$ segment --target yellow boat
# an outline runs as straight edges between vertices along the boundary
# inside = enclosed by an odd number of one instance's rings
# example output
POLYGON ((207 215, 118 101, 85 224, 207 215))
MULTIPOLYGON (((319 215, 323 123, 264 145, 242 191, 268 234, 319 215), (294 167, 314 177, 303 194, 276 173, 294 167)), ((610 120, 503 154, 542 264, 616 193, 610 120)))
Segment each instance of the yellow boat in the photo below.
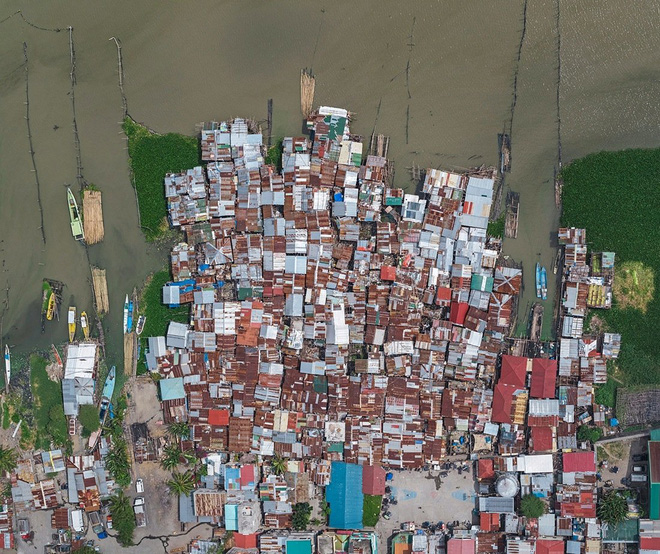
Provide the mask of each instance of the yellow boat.
POLYGON ((82 313, 81 311, 80 321, 81 327, 84 334, 85 341, 89 339, 89 327, 87 315, 85 311, 83 311, 82 313))
POLYGON ((53 319, 56 301, 56 296, 54 292, 51 292, 48 300, 46 317, 49 321, 53 319))
POLYGON ((74 340, 76 328, 76 307, 69 307, 68 316, 68 324, 69 338, 69 342, 73 342, 74 340))

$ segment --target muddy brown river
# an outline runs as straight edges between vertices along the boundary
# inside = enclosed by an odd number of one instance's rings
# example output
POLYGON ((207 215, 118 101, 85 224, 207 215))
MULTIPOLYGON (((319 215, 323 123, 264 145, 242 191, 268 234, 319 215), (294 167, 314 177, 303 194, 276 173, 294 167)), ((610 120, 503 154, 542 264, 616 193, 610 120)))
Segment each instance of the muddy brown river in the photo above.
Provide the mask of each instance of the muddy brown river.
MULTIPOLYGON (((102 189, 106 240, 88 248, 89 261, 107 270, 111 311, 105 322, 110 363, 119 361, 123 296, 167 262, 167 252, 145 243, 138 227, 134 196, 129 179, 125 143, 120 127, 122 112, 117 76, 117 52, 111 36, 123 43, 126 93, 129 113, 155 130, 194 134, 197 122, 241 116, 265 120, 268 98, 274 99, 274 137, 300 133, 299 72, 305 66, 317 75, 316 104, 344 106, 355 114, 354 131, 368 138, 374 129, 391 137, 389 156, 395 161, 397 185, 413 187, 409 166, 460 168, 497 162, 497 133, 510 124, 514 79, 517 74, 516 102, 512 125, 512 170, 505 183, 521 195, 519 239, 505 241, 505 253, 523 262, 526 274, 520 321, 534 300, 533 266, 538 259, 551 268, 554 251, 551 240, 558 220, 551 183, 558 158, 557 107, 557 0, 528 1, 522 44, 524 0, 498 2, 475 0, 397 2, 234 1, 158 2, 117 0, 113 2, 5 1, 0 10, 0 288, 3 311, 2 341, 22 351, 66 340, 65 317, 40 332, 40 286, 44 276, 65 282, 64 303, 92 312, 89 262, 84 248, 71 237, 65 198, 66 183, 78 191, 72 119, 69 35, 65 28, 72 25, 76 59, 75 101, 84 178, 102 189), (27 46, 31 133, 39 179, 46 243, 42 241, 37 190, 27 137, 24 42, 27 46)), ((560 112, 563 163, 595 150, 658 145, 660 100, 658 69, 660 6, 649 0, 577 0, 560 4, 561 58, 560 112)), ((555 283, 551 283, 544 335, 550 332, 555 283)))

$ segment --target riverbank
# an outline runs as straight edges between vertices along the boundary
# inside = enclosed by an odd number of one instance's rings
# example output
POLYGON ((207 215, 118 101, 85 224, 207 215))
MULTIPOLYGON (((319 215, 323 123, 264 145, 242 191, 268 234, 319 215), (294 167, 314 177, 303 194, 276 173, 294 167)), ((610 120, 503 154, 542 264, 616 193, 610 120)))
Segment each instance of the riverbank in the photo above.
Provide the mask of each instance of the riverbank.
POLYGON ((610 365, 610 381, 604 387, 609 398, 613 399, 617 385, 632 386, 652 384, 660 384, 660 350, 657 346, 657 329, 660 325, 660 303, 655 284, 660 272, 660 196, 656 177, 660 172, 660 149, 637 149, 614 152, 599 152, 574 161, 561 172, 564 183, 562 198, 563 205, 562 226, 586 228, 588 245, 591 251, 614 251, 616 256, 613 302, 612 309, 598 311, 598 324, 601 328, 622 334, 621 349, 616 366, 610 365))

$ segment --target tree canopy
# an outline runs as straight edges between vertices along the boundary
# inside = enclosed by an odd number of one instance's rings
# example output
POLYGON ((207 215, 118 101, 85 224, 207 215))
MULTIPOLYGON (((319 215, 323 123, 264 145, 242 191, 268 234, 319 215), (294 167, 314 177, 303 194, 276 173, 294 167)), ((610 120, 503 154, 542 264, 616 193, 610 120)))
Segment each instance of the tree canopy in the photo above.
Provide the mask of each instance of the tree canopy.
POLYGON ((620 491, 611 490, 602 495, 597 508, 597 516, 603 521, 609 524, 617 524, 627 519, 628 509, 627 499, 625 497, 620 491))
POLYGON ((306 530, 309 524, 310 518, 312 512, 312 508, 310 504, 306 502, 300 503, 300 502, 293 505, 292 522, 292 526, 294 530, 302 531, 306 530))
POLYGON ((536 496, 532 494, 528 494, 523 497, 521 501, 521 511, 524 516, 528 518, 537 518, 545 513, 545 505, 541 499, 536 496))

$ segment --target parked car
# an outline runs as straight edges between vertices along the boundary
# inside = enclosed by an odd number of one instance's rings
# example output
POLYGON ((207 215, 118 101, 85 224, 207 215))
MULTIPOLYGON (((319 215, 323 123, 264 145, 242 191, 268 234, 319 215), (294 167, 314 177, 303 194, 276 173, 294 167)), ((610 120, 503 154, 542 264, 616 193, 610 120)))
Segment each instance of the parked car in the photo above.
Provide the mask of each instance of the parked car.
POLYGON ((389 520, 391 517, 391 512, 388 511, 383 514, 383 518, 386 520, 389 520))
POLYGON ((137 527, 145 527, 147 524, 147 519, 145 507, 145 501, 144 497, 138 497, 134 499, 133 507, 134 511, 136 520, 137 527))
POLYGON ((635 463, 644 462, 648 461, 648 454, 638 454, 632 456, 632 461, 635 463))
POLYGON ((108 515, 106 519, 106 525, 107 529, 111 529, 113 528, 112 517, 111 515, 108 515))
POLYGON ((135 484, 137 493, 140 494, 144 493, 144 485, 143 480, 144 479, 140 478, 138 479, 137 479, 135 484))
POLYGON ((96 534, 99 539, 103 539, 107 538, 107 534, 103 525, 101 521, 100 515, 98 511, 94 511, 89 513, 89 517, 90 525, 96 534))
POLYGON ((638 465, 634 466, 633 467, 633 472, 636 473, 646 473, 646 466, 638 465))

